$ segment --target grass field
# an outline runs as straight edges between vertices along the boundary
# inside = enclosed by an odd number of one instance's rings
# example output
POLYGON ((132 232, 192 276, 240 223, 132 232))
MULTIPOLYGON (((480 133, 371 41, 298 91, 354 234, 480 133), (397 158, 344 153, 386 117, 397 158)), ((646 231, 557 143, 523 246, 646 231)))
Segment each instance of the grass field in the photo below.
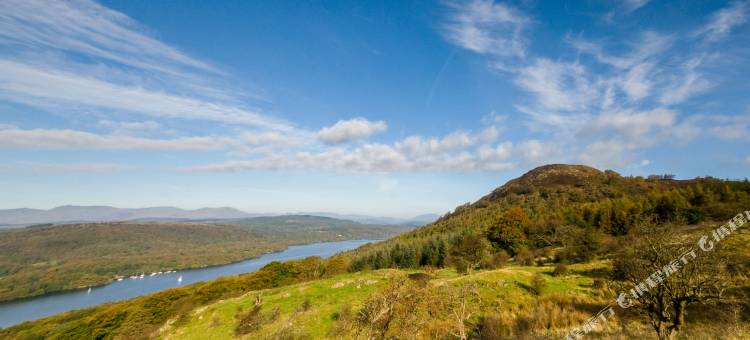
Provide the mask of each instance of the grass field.
MULTIPOLYGON (((259 295, 262 302, 261 314, 270 315, 279 314, 256 331, 244 336, 248 339, 271 339, 291 334, 293 338, 328 338, 355 337, 356 330, 352 329, 350 333, 334 335, 338 314, 346 305, 355 312, 363 307, 368 297, 395 281, 406 279, 410 272, 391 269, 346 274, 327 279, 250 293, 240 297, 218 302, 195 310, 188 320, 169 324, 163 328, 159 337, 166 339, 229 339, 235 337, 235 329, 239 322, 237 315, 253 308, 259 295), (307 303, 309 308, 302 307, 307 303)), ((497 270, 476 272, 469 275, 459 275, 451 269, 443 269, 428 273, 433 277, 423 289, 439 291, 446 288, 453 289, 471 284, 477 286, 478 298, 472 308, 485 310, 490 309, 521 309, 532 304, 537 300, 564 295, 592 302, 599 301, 596 290, 591 287, 594 279, 588 276, 574 274, 563 277, 549 276, 554 267, 525 267, 513 266, 497 270), (542 273, 546 283, 539 297, 528 290, 535 273, 542 273)), ((571 267, 573 271, 590 272, 607 265, 604 261, 571 267)))

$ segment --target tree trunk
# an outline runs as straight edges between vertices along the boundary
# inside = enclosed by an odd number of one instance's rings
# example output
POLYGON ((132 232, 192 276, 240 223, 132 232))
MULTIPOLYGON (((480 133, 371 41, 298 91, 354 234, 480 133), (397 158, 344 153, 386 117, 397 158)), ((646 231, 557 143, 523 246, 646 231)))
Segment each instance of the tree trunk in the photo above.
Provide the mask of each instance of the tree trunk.
POLYGON ((673 301, 674 317, 673 315, 672 326, 670 327, 670 331, 669 338, 671 339, 676 338, 677 333, 680 331, 685 322, 684 320, 685 316, 685 309, 686 303, 683 301, 678 301, 674 302, 673 301))

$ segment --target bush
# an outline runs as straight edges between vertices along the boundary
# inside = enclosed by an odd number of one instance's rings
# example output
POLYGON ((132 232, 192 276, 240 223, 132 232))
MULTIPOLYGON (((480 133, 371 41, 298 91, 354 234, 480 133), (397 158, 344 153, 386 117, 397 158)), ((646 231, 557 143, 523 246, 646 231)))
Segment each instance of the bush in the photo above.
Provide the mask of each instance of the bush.
POLYGON ((354 326, 355 317, 350 305, 345 303, 338 312, 333 313, 332 318, 335 321, 331 330, 331 336, 335 338, 343 338, 354 326))
POLYGON ((607 281, 606 281, 602 279, 595 279, 593 282, 592 287, 596 289, 605 289, 607 286, 607 281))
POLYGON ((502 268, 506 266, 507 262, 510 258, 509 254, 506 251, 502 250, 499 252, 494 254, 489 260, 486 265, 487 268, 496 269, 502 268))
POLYGON ((588 227, 575 231, 571 236, 571 240, 562 251, 558 254, 558 261, 565 263, 578 263, 591 261, 600 251, 602 247, 602 237, 600 232, 590 227, 588 227))
POLYGON ((542 275, 538 273, 533 276, 531 283, 531 289, 534 294, 539 295, 541 294, 546 285, 546 281, 542 275))
POLYGON ((298 310, 302 312, 308 311, 312 306, 312 304, 310 300, 306 298, 300 306, 298 310))
POLYGON ((568 274, 570 272, 569 271, 568 267, 564 264, 560 263, 555 268, 552 273, 552 276, 564 276, 568 274))
POLYGON ((513 327, 514 320, 503 315, 496 314, 494 315, 487 315, 482 317, 477 327, 476 332, 480 339, 484 340, 499 339, 507 338, 511 336, 513 327))
POLYGON ((253 332, 257 330, 261 327, 264 322, 264 319, 260 312, 261 306, 257 303, 251 310, 244 314, 236 316, 241 320, 235 330, 235 335, 242 335, 247 334, 253 332))
POLYGON ((520 264, 518 265, 530 266, 534 265, 535 261, 535 258, 532 252, 526 249, 521 249, 523 250, 519 251, 515 258, 516 263, 520 264))

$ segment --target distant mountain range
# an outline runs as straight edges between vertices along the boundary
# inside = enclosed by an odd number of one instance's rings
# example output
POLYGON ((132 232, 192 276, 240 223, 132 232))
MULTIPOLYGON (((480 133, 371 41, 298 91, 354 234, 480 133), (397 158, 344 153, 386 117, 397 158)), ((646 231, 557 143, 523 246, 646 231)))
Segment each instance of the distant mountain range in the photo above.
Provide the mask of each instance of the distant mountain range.
POLYGON ((210 208, 204 208, 193 210, 186 210, 174 207, 122 208, 118 208, 107 206, 76 206, 66 205, 47 210, 25 208, 0 210, 0 226, 20 226, 34 224, 84 222, 113 221, 138 220, 194 220, 217 219, 233 219, 259 216, 255 214, 250 214, 230 207, 210 208))
MULTIPOLYGON (((236 219, 264 216, 273 216, 278 214, 252 214, 231 207, 205 208, 189 210, 172 207, 122 208, 107 206, 80 206, 66 205, 47 210, 25 208, 0 210, 0 227, 18 227, 36 224, 115 221, 152 220, 180 221, 185 220, 203 220, 236 219)), ((351 220, 356 222, 368 224, 397 224, 413 226, 419 226, 434 221, 439 216, 435 215, 422 215, 409 219, 404 219, 358 215, 348 215, 320 212, 302 214, 351 220)))
POLYGON ((353 214, 341 214, 322 212, 304 212, 298 214, 305 215, 320 216, 353 221, 368 224, 396 224, 412 226, 421 226, 432 222, 438 219, 440 216, 436 214, 426 214, 420 215, 410 218, 404 218, 382 217, 353 214))

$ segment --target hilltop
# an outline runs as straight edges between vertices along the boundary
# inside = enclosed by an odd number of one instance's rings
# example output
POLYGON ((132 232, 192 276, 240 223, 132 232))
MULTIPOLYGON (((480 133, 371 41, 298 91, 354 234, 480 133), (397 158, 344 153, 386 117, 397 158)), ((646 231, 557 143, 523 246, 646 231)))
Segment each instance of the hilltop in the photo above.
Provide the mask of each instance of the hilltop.
POLYGON ((488 196, 490 199, 506 196, 510 194, 520 194, 558 187, 591 187, 595 185, 602 185, 610 178, 619 178, 620 176, 614 172, 608 172, 606 173, 592 167, 580 165, 551 164, 538 167, 529 171, 518 178, 511 180, 502 186, 496 189, 488 196))

